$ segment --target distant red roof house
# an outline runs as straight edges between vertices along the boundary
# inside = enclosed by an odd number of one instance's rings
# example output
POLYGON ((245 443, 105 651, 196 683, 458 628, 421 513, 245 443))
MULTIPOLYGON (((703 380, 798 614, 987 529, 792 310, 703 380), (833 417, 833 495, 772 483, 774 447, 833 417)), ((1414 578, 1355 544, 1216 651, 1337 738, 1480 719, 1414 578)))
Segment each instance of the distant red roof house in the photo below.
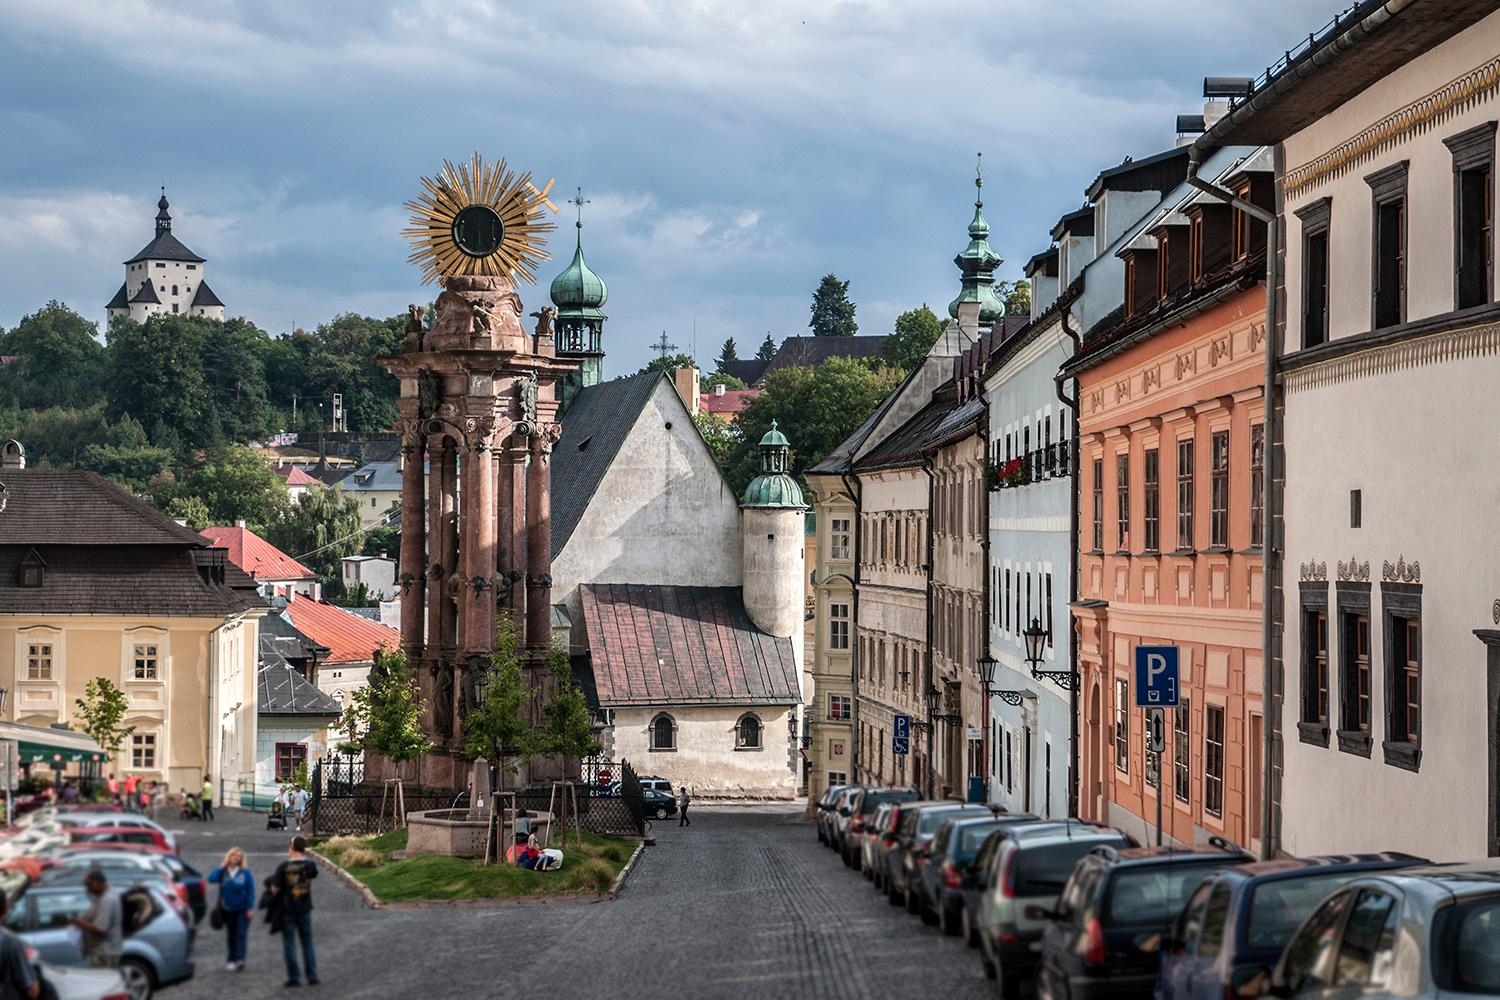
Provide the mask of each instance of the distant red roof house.
POLYGON ((700 411, 723 416, 733 420, 748 407, 749 403, 760 394, 761 390, 757 389, 731 390, 727 389, 723 393, 707 392, 700 394, 700 411))
POLYGON ((240 524, 235 526, 210 526, 202 531, 201 535, 217 547, 226 549, 230 562, 259 583, 277 582, 314 581, 320 579, 317 574, 240 524))
POLYGON ((397 630, 324 602, 295 594, 287 603, 286 612, 295 628, 313 642, 330 650, 323 662, 332 664, 370 662, 376 649, 395 651, 399 646, 401 633, 397 630))
POLYGON ((272 466, 273 473, 281 479, 289 489, 304 487, 323 486, 322 482, 310 475, 299 466, 288 464, 286 465, 272 466))

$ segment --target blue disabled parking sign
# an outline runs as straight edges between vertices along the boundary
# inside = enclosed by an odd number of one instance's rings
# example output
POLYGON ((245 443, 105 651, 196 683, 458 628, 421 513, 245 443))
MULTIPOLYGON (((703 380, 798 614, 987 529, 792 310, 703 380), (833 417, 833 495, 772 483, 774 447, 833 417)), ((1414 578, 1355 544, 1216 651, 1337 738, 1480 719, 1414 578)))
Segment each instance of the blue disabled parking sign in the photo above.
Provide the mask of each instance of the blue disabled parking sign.
POLYGON ((893 717, 892 750, 893 755, 904 755, 909 753, 909 749, 911 718, 907 715, 898 714, 893 717))
POLYGON ((1178 707, 1180 703, 1179 680, 1179 648, 1174 646, 1137 646, 1135 650, 1135 669, 1136 673, 1135 700, 1137 706, 1152 707, 1178 707))

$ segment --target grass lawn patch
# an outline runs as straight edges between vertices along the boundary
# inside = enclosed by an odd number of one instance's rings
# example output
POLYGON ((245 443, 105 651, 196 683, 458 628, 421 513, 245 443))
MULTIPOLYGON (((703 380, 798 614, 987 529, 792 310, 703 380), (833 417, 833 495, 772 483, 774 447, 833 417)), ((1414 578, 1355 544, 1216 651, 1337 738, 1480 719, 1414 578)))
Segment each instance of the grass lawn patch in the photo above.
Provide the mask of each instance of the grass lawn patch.
POLYGON ((484 866, 478 860, 423 854, 392 862, 390 852, 405 849, 407 831, 402 829, 374 837, 339 837, 320 844, 317 848, 365 885, 383 902, 474 899, 603 892, 608 890, 635 850, 635 840, 602 837, 584 831, 581 844, 556 845, 564 851, 564 865, 560 871, 536 872, 504 864, 484 866))

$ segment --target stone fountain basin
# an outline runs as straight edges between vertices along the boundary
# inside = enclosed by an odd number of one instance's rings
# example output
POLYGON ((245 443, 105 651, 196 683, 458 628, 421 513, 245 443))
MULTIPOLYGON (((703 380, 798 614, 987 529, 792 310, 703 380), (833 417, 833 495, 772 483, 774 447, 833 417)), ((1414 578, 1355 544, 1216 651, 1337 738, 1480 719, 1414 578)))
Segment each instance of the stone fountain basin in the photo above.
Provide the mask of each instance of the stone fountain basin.
MULTIPOLYGON (((483 857, 488 826, 488 814, 462 809, 441 809, 407 813, 408 841, 404 856, 420 854, 436 854, 470 858, 483 857)), ((551 814, 544 812, 533 812, 528 815, 532 833, 545 842, 552 822, 551 814)), ((514 817, 506 810, 507 829, 514 830, 514 817)))

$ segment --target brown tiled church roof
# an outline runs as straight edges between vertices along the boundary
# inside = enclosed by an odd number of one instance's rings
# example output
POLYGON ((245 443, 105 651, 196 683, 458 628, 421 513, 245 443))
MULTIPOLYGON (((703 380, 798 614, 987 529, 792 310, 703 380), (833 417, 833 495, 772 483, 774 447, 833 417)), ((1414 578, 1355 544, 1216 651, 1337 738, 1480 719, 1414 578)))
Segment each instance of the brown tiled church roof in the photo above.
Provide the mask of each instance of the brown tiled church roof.
POLYGON ((793 704, 802 701, 791 639, 764 633, 749 620, 740 589, 621 584, 583 584, 580 590, 599 705, 604 706, 691 704, 793 704))

